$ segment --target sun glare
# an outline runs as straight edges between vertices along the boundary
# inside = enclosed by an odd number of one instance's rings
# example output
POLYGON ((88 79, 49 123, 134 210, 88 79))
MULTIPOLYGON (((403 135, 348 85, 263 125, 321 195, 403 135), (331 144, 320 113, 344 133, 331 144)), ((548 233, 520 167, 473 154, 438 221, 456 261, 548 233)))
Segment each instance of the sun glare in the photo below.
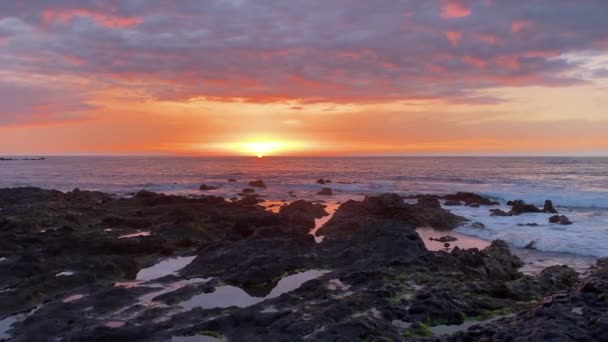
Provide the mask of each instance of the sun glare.
POLYGON ((280 150, 281 144, 277 142, 251 142, 243 144, 244 152, 255 155, 259 158, 261 158, 270 154, 273 154, 280 150))

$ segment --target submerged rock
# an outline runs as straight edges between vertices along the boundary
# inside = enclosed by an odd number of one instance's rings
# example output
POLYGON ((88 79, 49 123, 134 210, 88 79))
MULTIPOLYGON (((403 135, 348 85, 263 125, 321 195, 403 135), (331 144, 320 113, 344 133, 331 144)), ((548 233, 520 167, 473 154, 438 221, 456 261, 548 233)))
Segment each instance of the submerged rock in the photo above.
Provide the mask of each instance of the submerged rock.
POLYGON ((209 186, 205 184, 202 184, 199 188, 199 190, 205 191, 210 190, 215 190, 219 188, 214 186, 209 186))
POLYGON ((446 200, 455 201, 461 201, 465 203, 465 205, 469 206, 473 204, 486 205, 498 205, 499 203, 491 200, 486 197, 474 193, 466 192, 459 192, 455 194, 449 194, 442 197, 446 200))
POLYGON ((231 178, 226 181, 230 183, 236 182, 238 182, 236 181, 238 180, 231 178))
POLYGON ((507 204, 512 206, 510 213, 513 215, 519 215, 525 213, 539 213, 543 211, 539 209, 539 208, 531 204, 527 204, 522 200, 517 200, 513 201, 509 201, 507 204))
POLYGON ((508 213, 500 209, 490 209, 491 216, 512 216, 512 213, 508 213))
POLYGON ((569 225, 573 224, 569 219, 569 218, 564 215, 554 215, 549 218, 549 222, 555 224, 565 225, 569 225))
POLYGON ((333 192, 331 188, 323 188, 322 190, 317 193, 317 195, 330 196, 334 195, 333 194, 333 192))
POLYGON ((266 188, 266 185, 263 180, 257 180, 255 181, 251 181, 248 183, 250 187, 266 188))

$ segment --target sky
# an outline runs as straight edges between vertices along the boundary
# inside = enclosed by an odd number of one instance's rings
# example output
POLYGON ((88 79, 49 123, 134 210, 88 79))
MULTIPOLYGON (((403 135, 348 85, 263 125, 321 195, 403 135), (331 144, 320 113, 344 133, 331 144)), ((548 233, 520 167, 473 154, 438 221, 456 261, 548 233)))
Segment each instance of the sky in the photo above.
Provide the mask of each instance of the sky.
POLYGON ((385 155, 554 154, 581 155, 608 154, 608 0, 408 0, 306 0, 192 0, 172 1, 150 0, 25 0, 0 2, 0 155, 104 154, 267 155, 385 155))

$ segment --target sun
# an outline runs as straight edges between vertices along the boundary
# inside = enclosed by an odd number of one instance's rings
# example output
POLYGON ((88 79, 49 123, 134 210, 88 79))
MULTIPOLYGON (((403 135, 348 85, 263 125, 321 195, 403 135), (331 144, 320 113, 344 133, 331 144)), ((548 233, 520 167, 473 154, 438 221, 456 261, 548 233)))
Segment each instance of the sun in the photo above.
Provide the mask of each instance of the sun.
POLYGON ((281 149, 281 143, 277 142, 248 142, 243 145, 243 150, 251 154, 255 155, 259 158, 263 158, 265 156, 275 153, 281 149))

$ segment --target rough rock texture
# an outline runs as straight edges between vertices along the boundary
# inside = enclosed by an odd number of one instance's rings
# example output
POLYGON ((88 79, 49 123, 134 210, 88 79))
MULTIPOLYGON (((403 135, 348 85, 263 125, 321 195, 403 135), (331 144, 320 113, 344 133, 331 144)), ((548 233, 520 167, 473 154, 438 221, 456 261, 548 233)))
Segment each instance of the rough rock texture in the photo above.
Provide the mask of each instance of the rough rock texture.
POLYGON ((487 325, 474 327, 467 332, 456 335, 446 339, 448 341, 594 341, 606 341, 608 334, 608 259, 604 258, 599 260, 589 276, 584 278, 568 288, 563 286, 571 284, 573 279, 569 271, 552 268, 544 271, 539 278, 538 282, 555 286, 561 290, 550 294, 529 310, 520 312, 513 317, 505 318, 487 325))
POLYGON ((455 194, 449 194, 442 197, 446 200, 459 201, 464 202, 468 207, 472 204, 487 205, 498 205, 499 203, 482 196, 474 193, 463 192, 459 192, 455 194))
POLYGON ((509 212, 506 212, 500 209, 490 209, 491 216, 512 216, 513 214, 509 212))
MULTIPOLYGON (((414 228, 428 225, 445 229, 456 227, 465 220, 441 208, 436 197, 419 198, 418 204, 406 204, 398 194, 387 194, 344 203, 319 232, 326 237, 320 245, 308 233, 315 219, 326 214, 322 205, 298 200, 273 213, 255 204, 230 203, 213 196, 190 198, 139 191, 133 198, 119 198, 107 194, 85 191, 61 192, 26 188, 0 190, 0 257, 7 258, 0 263, 0 319, 43 305, 15 324, 10 332, 15 341, 170 341, 173 336, 223 336, 232 341, 316 341, 517 340, 548 340, 558 338, 587 341, 600 340, 606 335, 606 299, 608 295, 608 261, 601 261, 590 277, 579 281, 576 273, 567 267, 550 267, 537 277, 520 274, 521 259, 511 254, 505 242, 495 241, 485 250, 428 251, 414 228), (180 271, 150 282, 114 286, 115 282, 132 281, 139 270, 171 255, 196 255, 194 261, 180 271), (184 309, 184 301, 206 294, 220 294, 235 285, 240 289, 228 297, 256 299, 241 306, 199 307, 184 309), (451 336, 432 336, 427 327, 496 317, 508 313, 516 314, 451 336), (275 287, 286 277, 308 270, 324 270, 292 291, 274 296, 275 287), (151 235, 120 239, 123 235, 146 231, 151 235), (57 277, 56 273, 74 271, 74 275, 57 277)), ((224 297, 214 299, 221 304, 224 297)))

